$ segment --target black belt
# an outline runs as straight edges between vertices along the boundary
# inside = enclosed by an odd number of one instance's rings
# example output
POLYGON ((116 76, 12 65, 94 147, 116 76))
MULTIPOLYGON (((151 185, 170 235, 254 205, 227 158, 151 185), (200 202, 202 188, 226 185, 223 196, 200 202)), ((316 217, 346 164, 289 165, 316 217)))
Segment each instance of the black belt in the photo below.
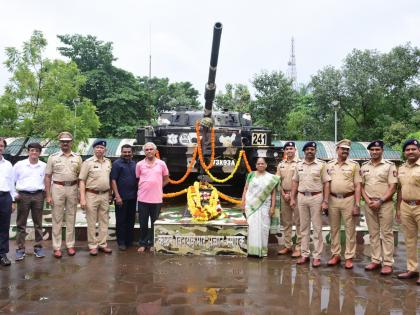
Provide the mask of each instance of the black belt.
POLYGON ((301 192, 299 191, 300 194, 307 196, 314 196, 319 194, 323 192, 322 191, 316 192, 301 192))
POLYGON ((10 194, 10 192, 8 191, 0 191, 0 196, 4 196, 8 194, 10 194))
POLYGON ((85 192, 88 192, 96 194, 104 194, 109 192, 110 190, 110 189, 103 191, 96 190, 88 188, 84 189, 87 191, 85 192))
POLYGON ((352 192, 341 194, 330 193, 330 195, 338 199, 343 199, 354 195, 355 193, 354 191, 352 192))
POLYGON ((412 206, 419 205, 420 205, 420 200, 404 200, 403 198, 403 201, 407 204, 412 206))
POLYGON ((77 184, 78 182, 78 180, 70 181, 55 181, 54 179, 53 183, 58 185, 65 186, 73 186, 77 184))
POLYGON ((43 190, 30 191, 26 191, 20 190, 22 191, 18 191, 18 193, 29 194, 33 195, 34 194, 42 193, 45 191, 43 190))

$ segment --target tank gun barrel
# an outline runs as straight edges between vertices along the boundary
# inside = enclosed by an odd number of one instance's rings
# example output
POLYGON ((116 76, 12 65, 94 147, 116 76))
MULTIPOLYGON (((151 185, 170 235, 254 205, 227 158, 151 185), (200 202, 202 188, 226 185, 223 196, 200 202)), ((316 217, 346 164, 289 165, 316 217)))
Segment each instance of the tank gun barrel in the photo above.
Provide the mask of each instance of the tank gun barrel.
POLYGON ((222 30, 222 23, 218 22, 214 24, 213 33, 213 37, 210 63, 208 81, 205 87, 205 95, 204 93, 205 100, 205 104, 204 117, 211 117, 212 113, 213 102, 215 97, 216 87, 215 81, 219 52, 220 42, 222 30))

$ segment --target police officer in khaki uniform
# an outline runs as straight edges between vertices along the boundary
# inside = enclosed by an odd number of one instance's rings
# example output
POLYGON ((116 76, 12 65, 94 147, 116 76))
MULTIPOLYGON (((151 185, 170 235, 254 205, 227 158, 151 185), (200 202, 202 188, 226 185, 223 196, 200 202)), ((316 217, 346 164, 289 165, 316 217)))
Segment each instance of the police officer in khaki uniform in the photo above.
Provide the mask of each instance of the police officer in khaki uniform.
POLYGON ((322 210, 328 208, 328 202, 331 179, 327 172, 326 163, 320 160, 316 159, 316 142, 307 142, 303 148, 305 157, 303 161, 297 163, 295 172, 292 181, 292 188, 290 205, 293 209, 298 203, 301 233, 301 257, 296 263, 300 265, 309 262, 310 249, 309 249, 311 221, 314 229, 313 238, 314 245, 312 267, 319 267, 321 263, 321 256, 323 248, 322 225, 322 210))
POLYGON ((299 212, 298 207, 292 208, 290 205, 290 195, 292 187, 292 178, 298 161, 300 161, 296 153, 295 143, 291 141, 285 143, 284 147, 284 151, 286 155, 286 160, 281 161, 278 166, 276 175, 280 177, 281 183, 279 186, 281 201, 281 223, 284 229, 283 231, 285 247, 277 252, 282 255, 291 253, 293 258, 297 258, 301 256, 300 247, 301 240, 300 227, 299 212), (293 224, 295 224, 296 230, 296 245, 294 251, 292 249, 293 242, 292 241, 292 230, 293 224))
POLYGON ((103 252, 109 254, 113 252, 107 245, 108 226, 109 218, 108 212, 109 208, 109 203, 112 199, 110 187, 110 175, 112 164, 110 160, 105 157, 106 141, 102 140, 96 140, 93 145, 95 155, 83 162, 79 176, 80 182, 80 204, 82 208, 86 210, 86 218, 88 226, 88 243, 90 255, 95 256, 98 254, 98 249, 103 252), (98 237, 96 237, 96 223, 99 223, 98 237))
POLYGON ((73 138, 70 132, 61 132, 58 137, 60 144, 61 151, 53 154, 48 159, 45 172, 45 180, 46 202, 52 205, 52 243, 54 255, 57 259, 62 257, 61 247, 62 239, 62 225, 65 212, 66 232, 66 242, 67 252, 70 257, 76 254, 75 245, 75 223, 78 198, 78 177, 82 162, 80 155, 71 151, 71 147, 73 138))
POLYGON ((396 185, 398 181, 396 167, 394 162, 383 160, 384 144, 381 140, 377 140, 370 143, 367 147, 371 156, 371 160, 363 164, 361 168, 362 182, 362 194, 365 201, 364 211, 366 216, 369 233, 371 252, 371 262, 364 269, 368 271, 372 271, 381 268, 381 263, 384 263, 380 273, 383 275, 388 275, 392 274, 394 261, 393 256, 394 251, 393 222, 393 206, 392 197, 396 190, 396 185))
POLYGON ((397 220, 401 220, 406 245, 407 263, 407 271, 398 275, 398 279, 403 279, 418 278, 416 284, 420 285, 418 262, 417 243, 418 235, 420 228, 420 147, 418 139, 410 139, 405 142, 403 146, 403 151, 404 155, 407 160, 398 170, 398 177, 399 185, 396 216, 397 220))
POLYGON ((360 167, 358 163, 349 159, 349 154, 351 145, 351 141, 347 139, 343 139, 336 144, 337 159, 330 161, 327 165, 327 171, 331 178, 330 187, 329 210, 329 218, 331 237, 331 250, 332 258, 327 262, 328 266, 334 266, 340 263, 341 259, 341 244, 340 240, 341 224, 341 218, 343 218, 345 229, 346 240, 345 257, 345 268, 349 269, 353 268, 353 264, 352 260, 356 253, 356 222, 354 216, 360 216, 361 184, 360 167))

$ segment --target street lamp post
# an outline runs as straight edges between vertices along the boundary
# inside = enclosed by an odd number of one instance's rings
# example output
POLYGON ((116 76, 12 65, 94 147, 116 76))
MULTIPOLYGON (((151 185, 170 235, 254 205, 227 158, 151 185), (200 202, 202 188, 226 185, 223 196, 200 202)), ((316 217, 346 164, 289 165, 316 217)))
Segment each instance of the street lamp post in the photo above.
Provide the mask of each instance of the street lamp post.
POLYGON ((73 98, 74 112, 74 130, 73 135, 74 139, 76 138, 77 122, 77 106, 80 101, 80 99, 78 98, 74 99, 73 98))
POLYGON ((332 100, 331 106, 333 107, 334 111, 334 120, 335 126, 334 124, 335 129, 334 134, 334 140, 336 144, 337 142, 337 120, 338 122, 337 113, 339 105, 339 101, 335 100, 333 102, 332 100))

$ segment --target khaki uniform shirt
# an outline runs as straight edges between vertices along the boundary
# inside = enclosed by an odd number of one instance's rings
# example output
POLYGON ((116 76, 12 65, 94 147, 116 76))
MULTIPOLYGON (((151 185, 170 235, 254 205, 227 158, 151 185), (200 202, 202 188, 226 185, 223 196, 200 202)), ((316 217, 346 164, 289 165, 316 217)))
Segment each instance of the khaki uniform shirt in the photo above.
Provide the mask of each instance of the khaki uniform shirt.
POLYGON ((83 162, 80 173, 79 178, 80 180, 84 180, 86 184, 86 188, 101 191, 105 191, 110 189, 110 174, 112 166, 111 161, 107 158, 103 158, 102 162, 98 160, 96 156, 92 156, 92 157, 83 162))
POLYGON ((48 159, 45 171, 45 174, 52 175, 52 180, 59 181, 73 181, 77 180, 82 164, 82 160, 79 154, 72 152, 68 157, 61 151, 51 155, 48 159))
POLYGON ((400 166, 398 173, 398 179, 401 186, 401 192, 403 200, 420 200, 420 158, 415 164, 411 166, 407 162, 400 166))
POLYGON ((280 177, 281 183, 281 188, 285 191, 290 191, 292 187, 292 180, 296 167, 297 163, 300 161, 298 157, 297 158, 297 154, 292 161, 284 160, 279 163, 277 167, 277 171, 276 175, 280 177))
POLYGON ((342 164, 340 165, 337 159, 334 159, 327 164, 327 173, 331 176, 330 191, 335 194, 343 194, 350 193, 355 191, 355 184, 363 182, 360 175, 360 167, 358 163, 352 160, 348 159, 342 164))
POLYGON ((398 182, 397 175, 397 170, 395 165, 393 162, 382 159, 377 165, 373 165, 371 161, 365 162, 362 166, 360 171, 362 178, 362 183, 365 191, 369 198, 381 198, 389 188, 389 184, 395 184, 398 182))
POLYGON ((314 161, 308 164, 305 160, 303 160, 297 163, 294 175, 292 180, 299 183, 298 188, 298 192, 318 192, 323 191, 323 184, 331 180, 330 176, 328 175, 326 167, 326 163, 316 158, 314 161))

